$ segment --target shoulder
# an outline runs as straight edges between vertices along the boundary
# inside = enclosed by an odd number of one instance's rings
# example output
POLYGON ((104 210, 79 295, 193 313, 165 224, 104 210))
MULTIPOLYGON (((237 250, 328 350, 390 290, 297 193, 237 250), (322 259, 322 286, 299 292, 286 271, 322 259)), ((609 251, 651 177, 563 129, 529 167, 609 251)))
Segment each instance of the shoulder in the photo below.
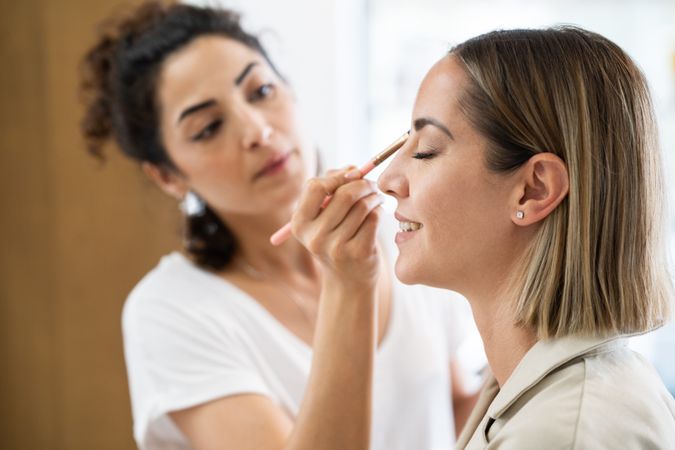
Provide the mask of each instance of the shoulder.
POLYGON ((551 446, 574 449, 589 448, 667 448, 663 444, 675 445, 675 411, 672 398, 667 392, 654 371, 647 362, 626 347, 607 352, 588 355, 548 375, 519 399, 511 412, 504 417, 507 422, 498 437, 510 444, 502 448, 547 448, 551 446))
POLYGON ((210 278, 215 276, 197 267, 187 258, 178 252, 173 252, 162 257, 157 265, 142 278, 130 293, 128 300, 135 301, 140 298, 149 297, 175 297, 185 295, 194 295, 204 291, 207 286, 213 282, 210 278))
POLYGON ((227 301, 229 298, 243 295, 234 286, 195 266, 185 256, 175 252, 163 257, 157 265, 136 285, 127 298, 122 313, 122 323, 125 334, 146 332, 154 326, 165 328, 169 326, 186 328, 203 327, 205 322, 219 310, 224 312, 228 308, 234 308, 236 303, 227 301))
POLYGON ((577 441, 579 446, 595 442, 600 438, 615 444, 615 448, 675 448, 675 401, 666 389, 657 373, 644 357, 625 347, 606 352, 585 358, 584 392, 579 406, 579 423, 577 429, 577 441))
POLYGON ((569 365, 550 374, 538 381, 518 398, 491 426, 490 433, 495 439, 491 442, 501 449, 525 449, 554 448, 572 449, 579 415, 579 408, 584 386, 584 373, 583 360, 576 364, 569 365))

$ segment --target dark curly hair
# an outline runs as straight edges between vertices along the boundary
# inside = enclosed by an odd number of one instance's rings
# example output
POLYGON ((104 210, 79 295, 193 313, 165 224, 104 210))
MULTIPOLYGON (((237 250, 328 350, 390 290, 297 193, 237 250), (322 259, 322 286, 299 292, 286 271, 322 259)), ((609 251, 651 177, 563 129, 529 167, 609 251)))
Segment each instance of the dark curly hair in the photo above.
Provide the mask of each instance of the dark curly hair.
MULTIPOLYGON (((99 41, 87 53, 82 62, 82 74, 80 90, 87 109, 80 125, 89 153, 101 160, 105 159, 103 148, 108 139, 114 139, 127 156, 140 162, 147 162, 175 172, 180 171, 170 159, 162 142, 159 127, 156 82, 163 60, 198 37, 206 35, 220 35, 239 42, 260 53, 278 75, 279 74, 257 38, 241 29, 239 14, 229 10, 193 6, 182 4, 153 1, 142 4, 128 16, 107 21, 101 24, 99 41)), ((236 242, 231 232, 207 204, 203 214, 187 217, 185 246, 197 264, 205 268, 217 270, 226 266, 236 250, 236 242)))

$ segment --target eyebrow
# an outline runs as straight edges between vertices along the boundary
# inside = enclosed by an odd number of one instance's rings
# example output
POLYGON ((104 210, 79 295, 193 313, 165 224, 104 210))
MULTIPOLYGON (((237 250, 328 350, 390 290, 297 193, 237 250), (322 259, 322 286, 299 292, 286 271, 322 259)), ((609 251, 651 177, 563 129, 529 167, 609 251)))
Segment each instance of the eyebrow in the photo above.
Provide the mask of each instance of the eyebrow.
POLYGON ((257 62, 251 62, 246 66, 240 74, 236 77, 235 82, 234 81, 235 86, 239 86, 243 81, 245 78, 254 67, 260 63, 257 62))
POLYGON ((426 126, 429 125, 436 127, 439 129, 451 139, 454 140, 454 137, 447 127, 437 120, 433 118, 429 117, 422 117, 414 120, 414 123, 413 123, 415 131, 419 131, 426 126))
MULTIPOLYGON (((179 123, 187 116, 209 107, 213 106, 217 103, 214 99, 210 99, 187 108, 182 111, 177 121, 177 125, 179 123)), ((254 62, 249 63, 235 79, 233 84, 238 87, 255 66, 260 63, 254 61, 254 62)))
POLYGON ((185 117, 198 111, 214 106, 217 102, 213 99, 207 100, 187 108, 182 111, 177 121, 177 124, 181 122, 185 117))

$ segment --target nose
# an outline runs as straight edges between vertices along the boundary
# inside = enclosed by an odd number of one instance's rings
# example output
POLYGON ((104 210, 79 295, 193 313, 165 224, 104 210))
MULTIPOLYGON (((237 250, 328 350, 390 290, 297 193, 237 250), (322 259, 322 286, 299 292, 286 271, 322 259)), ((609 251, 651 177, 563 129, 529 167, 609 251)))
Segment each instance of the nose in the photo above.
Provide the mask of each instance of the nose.
POLYGON ((398 199, 407 197, 409 193, 408 188, 408 182, 404 168, 404 154, 406 145, 404 145, 397 153, 389 165, 380 175, 377 182, 379 189, 386 194, 398 199))
POLYGON ((251 111, 243 111, 240 115, 240 125, 242 133, 241 136, 243 148, 252 150, 261 147, 263 147, 270 144, 271 138, 274 130, 265 117, 261 112, 249 110, 251 111))

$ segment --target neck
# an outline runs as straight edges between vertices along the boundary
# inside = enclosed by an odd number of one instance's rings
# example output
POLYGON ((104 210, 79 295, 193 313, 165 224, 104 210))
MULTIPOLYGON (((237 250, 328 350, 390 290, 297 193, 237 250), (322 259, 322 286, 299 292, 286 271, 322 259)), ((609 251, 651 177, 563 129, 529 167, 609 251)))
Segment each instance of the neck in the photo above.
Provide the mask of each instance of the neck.
POLYGON ((228 215, 222 218, 236 238, 238 245, 237 256, 256 269, 270 276, 278 276, 289 280, 299 276, 305 278, 316 279, 318 275, 318 270, 310 253, 296 240, 292 237, 280 246, 273 246, 269 241, 269 237, 279 228, 284 225, 291 215, 290 211, 275 211, 273 215, 245 215, 228 215))
POLYGON ((517 297, 514 293, 519 291, 510 281, 514 279, 508 264, 504 263, 502 267, 502 272, 496 271, 492 273, 491 279, 496 280, 491 284, 477 283, 482 287, 465 295, 470 303, 478 330, 481 336, 490 368, 500 388, 504 385, 524 356, 537 341, 536 333, 529 328, 517 325, 514 309, 517 297))
POLYGON ((516 324, 515 307, 519 290, 517 283, 527 249, 536 233, 536 229, 519 235, 511 246, 496 253, 491 267, 484 267, 484 274, 489 272, 492 283, 485 283, 483 278, 474 283, 477 289, 466 293, 472 308, 475 321, 483 342, 489 365, 496 380, 500 387, 504 385, 522 359, 538 340, 534 329, 516 324))
POLYGON ((504 385, 524 356, 537 341, 535 333, 531 330, 516 325, 514 316, 512 312, 511 303, 504 302, 497 305, 471 301, 475 321, 483 342, 489 365, 494 376, 500 387, 504 385))

